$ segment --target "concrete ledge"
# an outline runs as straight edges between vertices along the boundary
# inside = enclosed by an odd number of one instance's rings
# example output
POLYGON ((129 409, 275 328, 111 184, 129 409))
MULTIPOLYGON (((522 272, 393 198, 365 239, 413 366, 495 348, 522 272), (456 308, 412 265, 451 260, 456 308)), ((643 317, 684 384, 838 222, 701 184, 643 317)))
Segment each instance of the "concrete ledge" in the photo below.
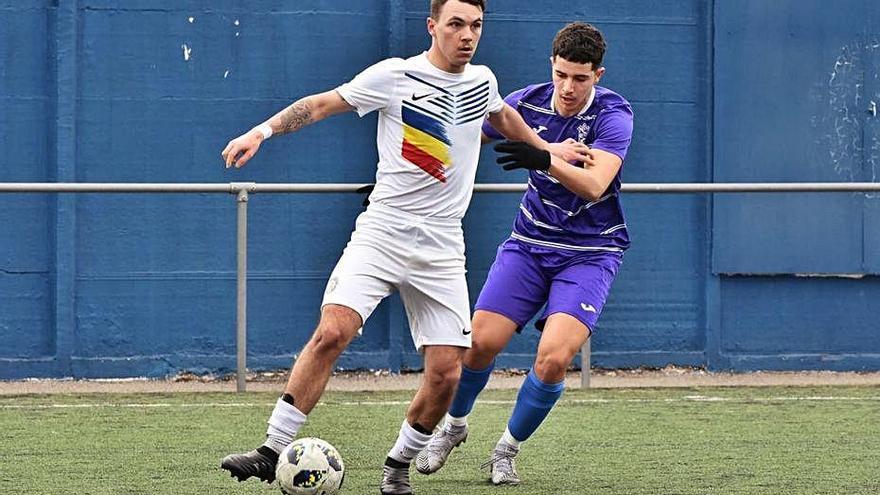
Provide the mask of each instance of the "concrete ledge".
MULTIPOLYGON (((594 370, 591 378, 592 388, 716 387, 809 386, 880 386, 880 372, 865 373, 818 371, 785 372, 713 373, 702 370, 669 367, 657 370, 594 370)), ((220 392, 235 392, 235 380, 182 375, 173 379, 164 380, 136 379, 102 380, 44 380, 0 381, 0 395, 32 394, 127 393, 220 392)), ((344 391, 416 390, 421 378, 421 373, 392 374, 385 371, 339 373, 329 381, 328 390, 344 391)), ((286 372, 250 374, 247 389, 253 392, 280 392, 286 381, 286 372)), ((489 383, 489 389, 517 389, 524 378, 524 372, 496 371, 489 383)), ((570 372, 566 379, 566 386, 573 389, 580 387, 580 372, 570 372)))

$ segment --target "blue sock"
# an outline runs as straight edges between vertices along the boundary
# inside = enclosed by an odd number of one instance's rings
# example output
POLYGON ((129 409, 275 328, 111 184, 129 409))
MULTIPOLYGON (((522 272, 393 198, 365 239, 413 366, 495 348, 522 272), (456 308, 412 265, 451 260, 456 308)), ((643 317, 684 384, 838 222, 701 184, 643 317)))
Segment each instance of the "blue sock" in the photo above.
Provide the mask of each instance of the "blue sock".
POLYGON ((485 370, 473 370, 463 366, 459 385, 455 396, 449 410, 449 415, 453 417, 462 417, 468 415, 471 411, 475 401, 480 392, 484 389, 490 377, 495 364, 494 360, 485 370))
POLYGON ((520 389, 514 409, 508 424, 508 428, 512 436, 519 441, 526 441, 536 430, 561 396, 564 389, 564 381, 551 384, 543 383, 532 369, 527 376, 520 389))

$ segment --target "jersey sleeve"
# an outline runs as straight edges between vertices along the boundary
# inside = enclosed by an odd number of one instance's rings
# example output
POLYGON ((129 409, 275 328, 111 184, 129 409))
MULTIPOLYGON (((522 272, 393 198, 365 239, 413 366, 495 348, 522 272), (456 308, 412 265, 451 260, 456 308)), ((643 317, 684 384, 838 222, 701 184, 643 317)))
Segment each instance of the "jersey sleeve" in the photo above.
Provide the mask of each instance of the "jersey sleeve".
POLYGON ((496 77, 489 69, 488 71, 490 91, 489 96, 489 101, 487 109, 487 113, 499 113, 503 108, 504 100, 501 98, 496 77))
POLYGON ((612 153, 624 160, 631 142, 633 127, 633 114, 630 105, 618 105, 603 112, 598 120, 596 132, 596 138, 590 146, 593 148, 598 149, 612 153))
MULTIPOLYGON (((512 107, 514 110, 519 111, 519 102, 522 98, 526 88, 511 93, 504 98, 502 104, 506 104, 512 107)), ((495 140, 504 139, 503 135, 492 127, 488 120, 485 120, 482 129, 483 134, 484 134, 491 139, 495 140)))
POLYGON ((396 86, 396 74, 400 59, 387 59, 370 66, 354 77, 351 81, 336 88, 337 93, 350 105, 356 109, 358 115, 362 117, 372 111, 385 108, 389 105, 396 86))

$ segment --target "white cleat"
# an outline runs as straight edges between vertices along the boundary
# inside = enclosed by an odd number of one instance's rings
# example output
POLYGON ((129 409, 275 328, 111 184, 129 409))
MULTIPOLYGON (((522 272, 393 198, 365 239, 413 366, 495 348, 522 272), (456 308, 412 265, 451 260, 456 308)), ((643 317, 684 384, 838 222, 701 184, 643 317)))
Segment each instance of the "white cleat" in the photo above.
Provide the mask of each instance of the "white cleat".
POLYGON ((517 485, 521 481, 516 470, 514 459, 518 453, 519 449, 505 443, 499 443, 496 446, 489 461, 482 464, 480 468, 490 468, 491 474, 491 480, 494 485, 517 485))
POLYGON ((432 437, 428 444, 418 455, 415 462, 417 471, 423 474, 431 474, 439 470, 445 463, 453 449, 466 441, 468 434, 468 430, 467 426, 455 426, 447 424, 432 437))

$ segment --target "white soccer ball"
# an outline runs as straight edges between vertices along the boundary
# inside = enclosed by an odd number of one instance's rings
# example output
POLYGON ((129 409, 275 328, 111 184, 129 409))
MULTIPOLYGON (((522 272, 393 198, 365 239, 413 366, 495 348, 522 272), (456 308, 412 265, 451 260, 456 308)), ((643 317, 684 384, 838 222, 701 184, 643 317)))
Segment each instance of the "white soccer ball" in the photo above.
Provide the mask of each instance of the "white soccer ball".
POLYGON ((338 493, 342 485, 344 474, 344 463, 336 448, 327 442, 318 438, 300 438, 289 445, 280 453, 276 469, 276 478, 282 493, 286 495, 333 495, 338 493))

